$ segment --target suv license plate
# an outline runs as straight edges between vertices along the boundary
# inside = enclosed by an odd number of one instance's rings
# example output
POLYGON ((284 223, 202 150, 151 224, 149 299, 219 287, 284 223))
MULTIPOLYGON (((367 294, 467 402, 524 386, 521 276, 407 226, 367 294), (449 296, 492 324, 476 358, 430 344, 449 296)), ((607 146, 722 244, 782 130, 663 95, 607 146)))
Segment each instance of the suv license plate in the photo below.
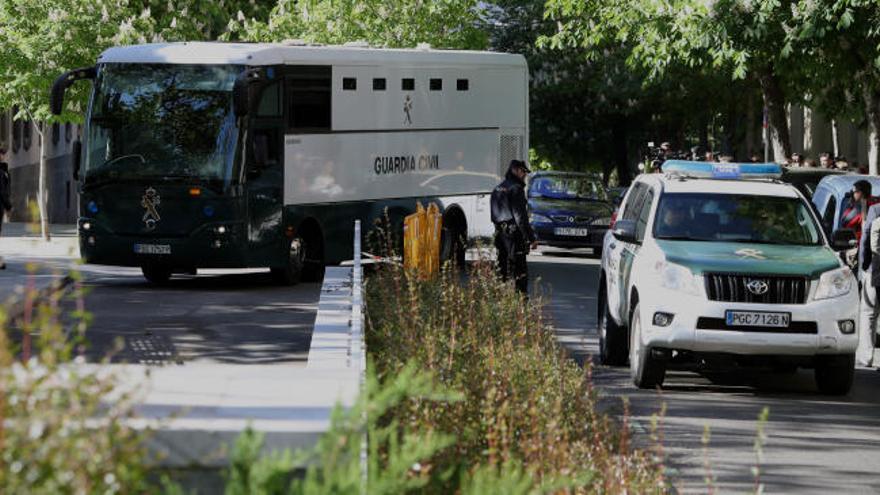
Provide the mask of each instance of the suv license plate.
POLYGON ((149 244, 134 244, 134 252, 137 254, 167 255, 171 254, 171 245, 149 244))
POLYGON ((558 236, 568 236, 585 237, 589 235, 589 229, 585 228, 554 228, 554 234, 558 236))
POLYGON ((758 327, 766 327, 785 328, 789 327, 791 317, 790 313, 759 312, 755 311, 726 311, 726 325, 731 326, 758 327))

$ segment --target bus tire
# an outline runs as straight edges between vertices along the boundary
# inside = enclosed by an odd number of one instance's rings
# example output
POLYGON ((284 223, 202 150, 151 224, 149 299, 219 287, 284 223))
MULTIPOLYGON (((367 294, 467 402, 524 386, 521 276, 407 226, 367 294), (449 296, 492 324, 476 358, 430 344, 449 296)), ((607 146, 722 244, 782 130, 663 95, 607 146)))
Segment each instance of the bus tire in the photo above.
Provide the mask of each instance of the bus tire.
POLYGON ((291 241, 288 247, 287 254, 287 264, 282 267, 273 267, 271 271, 273 279, 278 283, 282 285, 295 285, 299 283, 303 276, 304 270, 306 249, 304 241, 299 237, 294 237, 291 241))
POLYGON ((302 277, 302 281, 307 282, 322 282, 324 277, 325 269, 323 237, 319 228, 316 224, 312 224, 302 233, 305 244, 305 256, 302 277))
POLYGON ((440 253, 441 263, 452 262, 460 269, 465 269, 466 254, 467 230, 465 221, 462 213, 457 209, 451 209, 443 219, 443 227, 441 235, 441 246, 440 253))
POLYGON ((172 273, 171 269, 169 267, 157 265, 145 265, 141 267, 143 275, 148 282, 155 285, 164 285, 170 280, 172 273))

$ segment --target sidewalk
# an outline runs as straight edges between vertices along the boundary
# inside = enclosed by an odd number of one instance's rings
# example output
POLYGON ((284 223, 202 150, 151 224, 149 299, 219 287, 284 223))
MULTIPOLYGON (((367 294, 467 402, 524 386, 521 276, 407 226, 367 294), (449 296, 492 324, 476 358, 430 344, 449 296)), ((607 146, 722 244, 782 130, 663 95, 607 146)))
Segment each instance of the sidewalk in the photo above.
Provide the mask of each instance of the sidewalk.
POLYGON ((5 259, 7 268, 0 271, 0 305, 12 307, 12 311, 20 304, 25 288, 30 286, 39 291, 49 290, 52 286, 66 283, 66 276, 79 256, 78 239, 75 225, 57 224, 50 226, 50 242, 42 241, 39 231, 32 231, 34 225, 21 223, 9 223, 3 225, 0 235, 0 255, 5 259))

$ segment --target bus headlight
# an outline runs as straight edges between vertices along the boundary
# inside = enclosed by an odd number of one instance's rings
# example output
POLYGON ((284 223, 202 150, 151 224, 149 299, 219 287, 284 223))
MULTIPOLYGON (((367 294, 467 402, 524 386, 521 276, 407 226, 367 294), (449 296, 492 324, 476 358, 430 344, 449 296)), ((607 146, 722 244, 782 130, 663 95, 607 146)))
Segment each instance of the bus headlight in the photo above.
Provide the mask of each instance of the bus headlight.
POLYGON ((687 267, 673 263, 664 262, 658 262, 655 267, 659 277, 660 286, 667 289, 695 296, 703 296, 702 277, 693 274, 687 267))
POLYGON ((82 229, 85 231, 90 231, 92 226, 90 222, 88 221, 86 221, 82 223, 82 229))
POLYGON ((214 233, 220 235, 226 234, 228 230, 226 226, 222 225, 218 226, 214 226, 214 233))
POLYGON ((843 267, 826 272, 821 275, 819 281, 814 297, 814 300, 828 299, 843 296, 849 293, 853 284, 853 276, 851 270, 847 267, 843 267))

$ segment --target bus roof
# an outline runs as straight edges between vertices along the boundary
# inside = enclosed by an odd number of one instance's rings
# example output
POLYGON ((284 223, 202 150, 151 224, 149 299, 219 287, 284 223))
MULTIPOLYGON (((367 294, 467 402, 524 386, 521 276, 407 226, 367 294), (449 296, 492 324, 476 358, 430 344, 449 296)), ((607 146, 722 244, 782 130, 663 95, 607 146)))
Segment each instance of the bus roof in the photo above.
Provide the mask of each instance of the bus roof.
POLYGON ((425 49, 392 49, 357 46, 316 46, 291 43, 230 43, 208 42, 177 42, 175 43, 147 44, 115 47, 107 50, 99 56, 98 63, 192 64, 273 65, 289 64, 293 65, 310 64, 376 65, 459 66, 463 65, 486 66, 507 66, 526 67, 525 58, 521 55, 491 52, 425 49))

